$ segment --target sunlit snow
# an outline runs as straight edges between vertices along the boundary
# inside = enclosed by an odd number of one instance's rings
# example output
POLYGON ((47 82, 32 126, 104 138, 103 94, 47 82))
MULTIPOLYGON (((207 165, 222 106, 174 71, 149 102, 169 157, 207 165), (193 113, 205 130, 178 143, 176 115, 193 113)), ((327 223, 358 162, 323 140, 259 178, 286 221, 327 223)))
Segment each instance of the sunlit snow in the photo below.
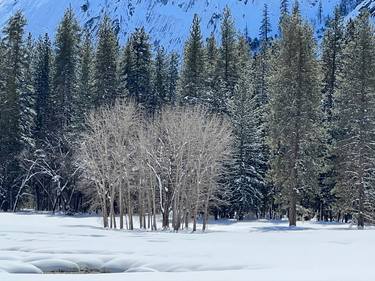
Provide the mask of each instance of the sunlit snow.
MULTIPOLYGON (((161 44, 169 50, 181 51, 188 35, 193 16, 196 12, 201 18, 203 36, 208 37, 213 31, 218 37, 223 10, 226 5, 231 9, 239 32, 244 33, 246 28, 252 38, 258 37, 265 3, 268 5, 273 34, 278 33, 280 0, 201 0, 197 1, 187 0, 136 0, 115 0, 111 1, 95 0, 15 0, 0 0, 0 26, 3 26, 6 21, 16 10, 20 9, 24 11, 29 23, 27 29, 35 36, 42 35, 47 32, 52 36, 56 30, 57 25, 67 8, 71 6, 78 18, 80 23, 95 32, 104 13, 108 13, 119 28, 120 41, 124 42, 128 35, 137 27, 144 26, 146 30, 151 36, 152 42, 156 45, 161 44)), ((319 0, 300 0, 301 12, 316 30, 322 27, 327 17, 332 14, 334 8, 341 0, 326 0, 322 1, 323 12, 322 17, 322 23, 318 21, 319 0)))
POLYGON ((297 228, 289 228, 286 221, 271 222, 267 221, 238 222, 232 221, 211 222, 208 233, 191 233, 187 231, 176 233, 165 231, 156 232, 108 230, 102 229, 100 217, 71 217, 29 214, 1 214, 0 215, 0 281, 27 281, 75 281, 170 280, 267 280, 288 281, 322 280, 339 281, 352 280, 375 281, 375 271, 373 267, 373 254, 375 250, 375 229, 371 228, 361 231, 349 225, 333 223, 300 222, 297 228), (91 273, 89 274, 36 274, 41 272, 48 273, 65 272, 76 273, 91 273), (5 272, 31 274, 9 274, 5 272))

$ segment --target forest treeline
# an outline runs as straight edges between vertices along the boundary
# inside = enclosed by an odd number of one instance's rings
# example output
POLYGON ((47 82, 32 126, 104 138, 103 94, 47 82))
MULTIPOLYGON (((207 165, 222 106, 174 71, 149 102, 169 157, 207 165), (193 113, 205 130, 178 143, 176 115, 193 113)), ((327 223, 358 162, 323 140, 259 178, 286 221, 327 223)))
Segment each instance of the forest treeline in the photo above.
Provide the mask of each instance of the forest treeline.
POLYGON ((245 219, 251 217, 275 219, 287 215, 290 225, 296 225, 297 220, 315 218, 327 221, 355 221, 360 228, 375 221, 375 35, 368 11, 364 9, 356 19, 344 21, 340 7, 326 22, 323 37, 319 46, 312 28, 301 16, 298 2, 291 8, 287 0, 281 0, 279 30, 272 33, 267 5, 265 5, 257 48, 247 35, 237 31, 229 9, 224 10, 219 41, 213 34, 207 40, 202 36, 199 17, 195 15, 182 57, 175 53, 167 53, 162 46, 152 46, 148 35, 141 26, 132 33, 124 46, 120 45, 111 18, 104 16, 96 36, 81 28, 72 10, 68 9, 59 25, 53 43, 48 34, 36 39, 25 33, 26 19, 21 12, 14 13, 4 28, 0 46, 0 206, 5 212, 28 208, 37 210, 73 212, 101 211, 105 227, 117 227, 115 217, 120 215, 120 228, 134 229, 133 215, 138 214, 140 228, 158 229, 156 215, 162 215, 162 227, 178 230, 192 223, 194 231, 200 218, 205 229, 208 217, 245 219))

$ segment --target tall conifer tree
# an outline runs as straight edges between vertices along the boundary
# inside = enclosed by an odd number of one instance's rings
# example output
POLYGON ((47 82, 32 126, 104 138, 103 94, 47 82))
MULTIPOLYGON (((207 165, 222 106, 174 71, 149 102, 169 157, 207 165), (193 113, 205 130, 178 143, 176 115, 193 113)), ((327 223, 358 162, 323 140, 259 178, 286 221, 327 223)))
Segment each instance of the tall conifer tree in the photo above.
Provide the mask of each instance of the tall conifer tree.
POLYGON ((281 0, 280 5, 280 12, 281 16, 287 15, 289 12, 289 0, 281 0))
POLYGON ((332 205, 335 201, 335 197, 332 192, 335 185, 336 177, 336 157, 333 150, 338 131, 334 128, 335 126, 333 121, 334 103, 334 97, 337 93, 339 85, 339 76, 342 70, 342 65, 344 42, 344 33, 343 20, 341 14, 340 9, 336 7, 334 17, 328 21, 324 35, 322 45, 322 74, 323 78, 322 82, 323 110, 323 123, 326 130, 326 138, 325 145, 322 150, 325 159, 320 181, 321 189, 318 198, 319 220, 327 220, 330 212, 332 211, 332 205))
MULTIPOLYGON (((7 184, 8 180, 7 175, 7 153, 5 148, 7 143, 7 135, 8 131, 7 126, 8 113, 5 108, 7 101, 7 97, 5 89, 5 75, 4 71, 0 71, 0 209, 4 210, 7 197, 7 184)), ((0 69, 5 69, 6 62, 5 61, 5 48, 3 43, 0 39, 0 69)))
POLYGON ((184 58, 181 76, 179 91, 180 102, 194 104, 202 102, 204 99, 204 76, 202 75, 204 72, 204 49, 202 40, 202 36, 200 26, 200 20, 198 16, 199 15, 195 15, 193 21, 191 29, 189 38, 185 45, 184 58))
MULTIPOLYGON (((126 43, 121 52, 122 53, 121 55, 119 67, 119 76, 118 74, 119 80, 119 92, 124 95, 124 92, 127 92, 128 88, 129 81, 131 69, 133 59, 132 56, 133 52, 132 51, 132 41, 129 37, 126 43)), ((134 98, 134 94, 132 97, 134 98)))
POLYGON ((177 91, 177 87, 179 76, 179 56, 177 53, 173 52, 169 57, 168 64, 168 69, 167 80, 168 78, 167 87, 167 101, 170 105, 174 105, 176 102, 177 91))
POLYGON ((70 7, 65 13, 63 18, 58 27, 55 45, 55 54, 53 80, 53 105, 52 126, 57 132, 70 131, 74 130, 77 110, 78 74, 79 59, 80 29, 73 11, 70 7))
POLYGON ((99 27, 98 42, 95 58, 95 99, 94 103, 96 107, 105 104, 113 104, 118 95, 117 63, 118 55, 118 46, 117 37, 112 24, 111 20, 108 15, 105 15, 99 27))
POLYGON ((227 99, 231 99, 234 93, 234 89, 238 79, 239 71, 236 66, 238 62, 236 56, 237 36, 235 28, 233 19, 229 8, 227 6, 224 10, 223 19, 221 27, 221 43, 219 59, 219 68, 220 74, 226 90, 227 91, 226 96, 227 99))
POLYGON ((0 202, 2 209, 6 210, 12 207, 14 199, 14 192, 12 187, 20 173, 19 157, 22 151, 31 147, 32 143, 29 133, 31 130, 29 122, 32 118, 29 106, 32 93, 27 80, 29 73, 28 55, 24 38, 24 28, 26 24, 26 20, 21 12, 17 11, 9 20, 3 31, 4 36, 1 48, 2 52, 1 64, 2 70, 0 85, 1 95, 0 112, 0 165, 2 177, 0 194, 2 198, 0 202))
POLYGON ((34 51, 34 43, 31 34, 29 34, 26 41, 24 55, 22 59, 23 61, 23 70, 22 81, 20 87, 20 110, 21 112, 20 117, 20 121, 22 141, 25 145, 24 149, 31 150, 35 145, 35 140, 33 135, 35 124, 35 100, 33 80, 33 63, 35 58, 34 51))
POLYGON ((374 30, 369 18, 369 11, 362 11, 358 19, 354 20, 353 40, 348 42, 344 51, 344 61, 342 78, 336 100, 337 106, 336 114, 337 126, 340 130, 337 142, 336 151, 338 158, 338 174, 336 188, 337 194, 340 198, 340 202, 347 211, 355 213, 359 229, 363 228, 366 220, 374 218, 374 214, 368 210, 367 206, 374 198, 375 190, 374 192, 375 159, 374 157, 375 141, 375 43, 374 30))
POLYGON ((289 0, 281 0, 280 5, 280 10, 279 27, 279 33, 281 33, 281 24, 285 16, 289 14, 289 0))
POLYGON ((36 45, 36 55, 34 63, 34 78, 35 100, 35 108, 36 112, 35 125, 35 137, 39 146, 43 142, 45 141, 51 128, 49 127, 50 123, 52 105, 51 96, 51 74, 52 54, 51 43, 47 33, 43 37, 39 39, 36 45))
POLYGON ((94 106, 95 98, 95 88, 94 71, 95 67, 94 60, 94 52, 92 44, 92 40, 90 34, 86 31, 81 49, 80 73, 79 86, 79 96, 80 114, 83 115, 87 113, 94 106))
POLYGON ((143 27, 135 30, 131 37, 129 48, 124 50, 128 52, 126 57, 129 61, 130 65, 126 64, 124 66, 128 68, 127 79, 127 88, 131 97, 138 103, 143 105, 148 111, 152 112, 154 109, 153 101, 154 101, 152 90, 152 73, 151 48, 148 35, 143 27))
POLYGON ((154 100, 150 102, 154 112, 161 109, 163 105, 167 103, 168 89, 168 67, 167 62, 168 64, 167 57, 165 51, 163 47, 159 47, 156 54, 154 70, 154 81, 153 92, 154 100))
POLYGON ((237 213, 239 219, 243 219, 244 215, 251 211, 256 213, 260 212, 262 197, 262 191, 265 186, 265 174, 261 172, 264 164, 264 159, 262 150, 261 127, 259 109, 256 99, 252 66, 252 62, 248 45, 245 38, 239 38, 238 56, 239 66, 242 70, 241 74, 235 89, 233 100, 230 107, 230 115, 234 130, 235 139, 234 148, 234 162, 229 168, 229 182, 231 193, 231 207, 233 211, 237 213))
POLYGON ((279 44, 280 51, 275 59, 274 68, 271 79, 270 124, 270 141, 273 152, 271 164, 273 181, 283 189, 289 209, 289 226, 295 226, 297 218, 297 206, 299 197, 309 188, 317 186, 317 175, 318 171, 317 162, 316 140, 319 138, 320 106, 318 71, 318 66, 315 53, 315 43, 311 27, 304 23, 299 12, 298 6, 295 6, 291 16, 286 16, 281 25, 282 35, 279 44))
POLYGON ((205 79, 206 89, 205 100, 209 107, 212 112, 219 114, 228 113, 228 107, 227 92, 221 75, 219 71, 219 51, 216 45, 216 41, 213 33, 207 40, 205 66, 205 79))
POLYGON ((263 16, 260 29, 260 36, 261 44, 268 44, 268 43, 270 39, 270 33, 272 32, 269 14, 268 5, 264 3, 263 16))
POLYGON ((342 53, 344 41, 344 34, 343 19, 338 8, 336 7, 334 17, 328 21, 328 25, 324 34, 322 45, 323 90, 322 90, 324 102, 323 104, 323 108, 325 115, 325 119, 330 120, 332 116, 332 112, 334 103, 333 99, 334 95, 337 90, 338 86, 338 76, 342 68, 341 64, 342 62, 342 53))

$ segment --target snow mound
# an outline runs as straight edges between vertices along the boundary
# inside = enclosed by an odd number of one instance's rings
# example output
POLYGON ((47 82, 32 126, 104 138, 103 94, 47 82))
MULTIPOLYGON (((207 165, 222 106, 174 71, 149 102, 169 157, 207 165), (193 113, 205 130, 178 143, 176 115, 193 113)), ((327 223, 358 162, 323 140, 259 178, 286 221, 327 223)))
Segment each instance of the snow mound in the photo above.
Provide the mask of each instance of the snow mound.
POLYGON ((45 273, 58 272, 70 273, 79 272, 80 270, 79 266, 75 263, 70 261, 59 259, 47 259, 45 260, 40 260, 32 262, 30 263, 45 273))
POLYGON ((81 271, 96 272, 100 272, 104 262, 99 259, 94 257, 72 257, 68 259, 71 260, 69 261, 76 263, 79 267, 81 271))
POLYGON ((199 265, 193 264, 186 260, 183 263, 181 262, 173 264, 173 263, 166 261, 157 263, 149 264, 146 267, 154 268, 156 271, 163 272, 185 272, 198 271, 199 265))
POLYGON ((126 271, 128 273, 143 272, 157 272, 157 270, 151 268, 145 267, 134 267, 136 268, 131 268, 126 271))
POLYGON ((134 268, 142 266, 142 264, 141 263, 134 260, 122 258, 116 258, 106 263, 101 267, 100 271, 104 273, 119 273, 124 272, 132 268, 134 268))
POLYGON ((3 261, 3 259, 0 263, 0 272, 14 273, 23 274, 42 274, 43 272, 37 267, 33 265, 21 262, 15 261, 3 261))
POLYGON ((26 263, 35 262, 35 261, 51 259, 51 254, 44 254, 42 255, 38 254, 34 254, 36 255, 29 256, 22 258, 22 261, 26 263))

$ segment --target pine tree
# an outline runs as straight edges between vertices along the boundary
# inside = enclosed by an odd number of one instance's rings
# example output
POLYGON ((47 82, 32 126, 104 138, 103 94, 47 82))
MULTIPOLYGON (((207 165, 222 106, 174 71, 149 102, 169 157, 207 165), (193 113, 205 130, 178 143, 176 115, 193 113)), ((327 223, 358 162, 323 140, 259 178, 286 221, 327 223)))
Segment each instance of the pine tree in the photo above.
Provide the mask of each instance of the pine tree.
POLYGON ((334 103, 333 98, 336 91, 338 87, 338 83, 337 78, 341 70, 341 64, 344 35, 343 19, 338 8, 336 8, 334 16, 328 23, 323 39, 322 46, 322 58, 323 80, 323 88, 322 92, 324 100, 323 107, 325 115, 325 119, 331 120, 333 107, 334 103))
POLYGON ((263 48, 255 57, 254 63, 255 73, 255 89, 257 93, 259 105, 265 105, 268 103, 269 95, 269 83, 268 78, 271 68, 271 48, 263 48))
MULTIPOLYGON (((271 42, 264 42, 261 46, 259 52, 255 55, 255 59, 253 61, 253 66, 254 84, 256 108, 258 112, 259 126, 261 127, 260 140, 262 149, 261 149, 264 160, 263 165, 259 169, 261 170, 258 172, 264 176, 267 174, 269 167, 268 162, 270 155, 270 150, 267 141, 268 132, 267 129, 267 119, 269 115, 269 78, 271 71, 271 58, 274 46, 271 42)), ((271 212, 273 197, 271 193, 272 189, 271 183, 267 181, 262 190, 262 215, 266 215, 267 210, 271 212)), ((273 217, 272 213, 270 213, 269 217, 273 217)))
POLYGON ((258 98, 258 102, 262 105, 266 105, 268 98, 268 87, 267 78, 270 71, 270 65, 271 49, 272 51, 269 35, 268 35, 271 30, 269 19, 267 4, 265 6, 263 17, 262 24, 260 28, 261 44, 259 52, 256 55, 254 63, 255 73, 254 73, 256 77, 255 82, 255 89, 257 93, 258 98))
POLYGON ((129 77, 131 71, 132 61, 133 61, 132 54, 132 43, 131 38, 129 38, 126 43, 122 51, 119 68, 119 76, 118 74, 119 80, 119 93, 120 91, 121 95, 125 94, 123 93, 128 91, 129 77))
POLYGON ((55 54, 53 80, 53 94, 52 92, 53 114, 51 117, 51 126, 57 133, 65 131, 72 131, 75 127, 75 123, 77 108, 76 109, 77 102, 78 80, 79 52, 80 37, 79 35, 80 29, 73 11, 70 7, 65 13, 61 22, 58 27, 55 45, 55 54))
POLYGON ((317 160, 316 142, 320 134, 319 128, 320 116, 320 103, 318 73, 318 66, 315 56, 315 44, 311 27, 304 23, 299 12, 298 6, 294 6, 292 16, 286 16, 281 25, 282 35, 279 44, 279 52, 276 57, 273 67, 274 69, 271 77, 270 124, 270 142, 273 153, 271 163, 271 173, 274 183, 282 188, 286 197, 289 208, 289 224, 292 226, 296 225, 298 196, 306 191, 306 187, 317 187, 317 175, 318 171, 317 160))
POLYGON ((105 15, 99 27, 98 40, 98 45, 95 56, 95 99, 94 103, 96 107, 105 104, 113 104, 118 95, 117 65, 118 49, 117 37, 110 19, 108 15, 105 15))
POLYGON ((80 75, 79 84, 79 92, 78 97, 79 95, 80 112, 81 116, 82 116, 89 112, 93 107, 95 103, 95 97, 94 93, 95 89, 94 70, 95 65, 94 64, 94 53, 90 34, 86 30, 85 37, 83 43, 81 47, 80 75))
POLYGON ((281 0, 280 6, 280 10, 279 27, 279 33, 281 33, 281 25, 283 20, 289 13, 289 0, 281 0))
POLYGON ((35 124, 35 128, 34 133, 38 146, 47 139, 49 128, 49 121, 52 113, 51 111, 52 107, 51 94, 51 74, 52 54, 51 43, 47 33, 43 38, 39 38, 39 39, 36 45, 36 55, 34 65, 34 76, 35 102, 35 109, 36 113, 35 124))
POLYGON ((151 113, 155 109, 153 103, 154 99, 152 94, 152 86, 151 49, 148 36, 143 27, 138 29, 132 34, 129 47, 124 50, 129 52, 126 56, 129 60, 130 65, 126 64, 123 65, 129 69, 121 71, 127 75, 127 87, 130 97, 134 99, 136 103, 141 104, 151 113))
POLYGON ((271 27, 269 15, 268 6, 267 4, 264 4, 263 14, 263 18, 261 23, 260 32, 260 36, 261 44, 263 45, 267 45, 270 39, 270 34, 272 30, 271 27))
POLYGON ((244 215, 251 211, 259 213, 261 205, 262 196, 261 192, 265 185, 264 174, 260 173, 260 169, 264 164, 261 142, 261 129, 259 119, 259 114, 254 93, 253 75, 251 69, 251 62, 246 56, 240 59, 242 62, 242 72, 238 83, 236 87, 230 113, 235 135, 234 156, 233 163, 229 168, 231 196, 231 208, 236 212, 239 219, 243 219, 244 215))
MULTIPOLYGON (((245 37, 241 36, 238 40, 236 48, 237 64, 237 68, 240 69, 244 69, 244 70, 247 74, 248 75, 253 75, 254 77, 254 72, 252 67, 253 61, 251 53, 250 46, 248 45, 245 37), (251 73, 250 71, 249 67, 251 68, 251 73)), ((252 88, 254 85, 254 79, 253 78, 251 82, 252 88)), ((244 75, 244 74, 241 73, 242 79, 244 75)))
POLYGON ((280 7, 280 13, 281 17, 282 17, 288 14, 289 12, 289 0, 281 0, 280 7))
POLYGON ((219 59, 219 51, 216 45, 214 34, 211 34, 207 41, 206 51, 205 68, 205 90, 206 88, 205 100, 209 107, 211 111, 215 113, 220 114, 228 113, 227 97, 227 93, 222 77, 219 72, 219 65, 218 67, 219 59))
MULTIPOLYGON (((251 49, 254 49, 252 48, 253 42, 253 41, 249 34, 249 32, 247 24, 246 23, 245 32, 244 30, 244 35, 243 35, 245 38, 247 42, 251 49)), ((256 37, 255 39, 257 39, 256 37)))
POLYGON ((1 111, 0 126, 0 158, 2 179, 0 191, 3 200, 0 200, 1 207, 6 210, 13 206, 14 193, 12 187, 20 173, 19 157, 22 151, 26 150, 32 147, 32 139, 30 138, 32 114, 31 101, 32 97, 32 93, 28 83, 29 72, 29 58, 24 38, 24 28, 26 24, 26 20, 21 12, 17 11, 9 20, 3 31, 4 36, 1 48, 3 54, 1 61, 2 71, 0 84, 1 96, 0 113, 1 111))
POLYGON ((201 103, 204 98, 204 79, 202 74, 204 73, 204 49, 202 40, 202 36, 200 26, 200 21, 199 17, 195 14, 193 21, 191 29, 189 38, 185 45, 184 58, 179 89, 179 97, 181 103, 187 103, 194 104, 201 103))
MULTIPOLYGON (((0 102, 1 100, 0 106, 4 106, 6 100, 5 89, 5 81, 6 81, 5 77, 5 73, 4 71, 0 71, 0 102)), ((2 69, 4 70, 6 66, 5 53, 5 49, 4 42, 0 40, 0 69, 2 69)), ((5 119, 1 118, 0 117, 0 122, 5 119)), ((0 111, 0 114, 2 114, 2 111, 0 111)), ((4 128, 2 127, 0 127, 0 128, 4 128)))
POLYGON ((354 21, 353 40, 348 42, 345 47, 344 53, 342 78, 340 81, 340 87, 336 99, 336 116, 337 126, 340 130, 338 137, 336 148, 336 154, 338 157, 338 174, 336 188, 341 204, 350 212, 355 212, 359 228, 363 228, 366 220, 374 218, 374 214, 368 211, 367 206, 374 195, 374 186, 375 160, 374 156, 375 132, 375 44, 374 30, 370 22, 368 11, 362 11, 359 17, 354 21))
POLYGON ((47 105, 49 122, 48 129, 48 139, 42 148, 45 162, 48 169, 54 170, 59 176, 47 178, 44 188, 50 189, 50 194, 54 199, 54 203, 50 208, 54 211, 62 206, 66 210, 70 207, 69 203, 76 193, 74 191, 76 181, 78 177, 73 155, 73 151, 76 146, 82 127, 80 123, 82 119, 80 115, 79 85, 80 41, 80 28, 73 11, 70 7, 66 11, 58 27, 55 42, 54 58, 52 63, 51 92, 50 98, 47 105), (68 201, 64 198, 70 198, 68 201))
POLYGON ((334 17, 328 21, 326 30, 325 31, 322 44, 322 67, 323 77, 322 86, 323 105, 322 105, 324 114, 323 119, 323 123, 326 130, 326 136, 325 145, 321 150, 325 158, 324 167, 320 179, 321 190, 318 198, 319 220, 328 219, 328 211, 332 211, 332 205, 335 201, 335 197, 332 193, 336 179, 336 173, 335 169, 336 165, 336 156, 334 155, 333 148, 338 131, 335 130, 333 121, 334 101, 334 97, 338 89, 338 77, 342 69, 342 55, 344 34, 343 21, 339 8, 336 8, 334 17))
POLYGON ((154 100, 150 102, 151 107, 157 111, 161 109, 163 105, 167 103, 168 91, 168 72, 167 57, 165 51, 163 47, 159 47, 156 54, 154 70, 154 83, 153 89, 154 93, 153 94, 154 100))
POLYGON ((167 80, 168 78, 167 85, 167 103, 173 106, 176 102, 177 97, 177 87, 179 76, 179 56, 177 53, 173 52, 169 57, 168 65, 169 63, 168 69, 167 80))
MULTIPOLYGON (((8 185, 7 187, 8 179, 7 170, 8 162, 7 164, 8 157, 6 149, 8 134, 7 120, 8 118, 6 108, 7 98, 5 84, 5 75, 4 71, 0 71, 0 205, 0 209, 3 210, 7 208, 6 203, 7 195, 7 191, 8 185)), ((5 61, 5 48, 3 43, 0 39, 0 69, 5 69, 6 64, 5 61)))
POLYGON ((20 116, 21 136, 21 140, 25 145, 24 149, 29 150, 33 149, 35 146, 35 140, 33 135, 35 124, 35 100, 33 80, 34 43, 31 34, 29 34, 25 45, 24 57, 22 58, 23 62, 23 74, 22 81, 20 87, 20 109, 21 113, 20 116))
POLYGON ((344 46, 348 44, 354 40, 355 32, 355 24, 356 24, 354 20, 350 19, 346 24, 345 28, 344 37, 344 46))
POLYGON ((230 11, 227 6, 224 10, 223 19, 221 27, 221 43, 219 59, 219 63, 218 65, 222 81, 223 81, 227 94, 226 98, 231 99, 234 93, 234 89, 238 79, 238 69, 236 68, 237 64, 236 49, 237 43, 236 36, 236 32, 233 19, 230 11))
POLYGON ((22 88, 24 80, 25 70, 25 64, 26 48, 23 36, 24 36, 24 28, 26 24, 26 20, 21 12, 19 10, 8 22, 7 26, 4 28, 3 32, 5 36, 4 40, 5 62, 4 66, 5 90, 7 105, 4 109, 8 125, 6 126, 10 130, 8 134, 9 142, 15 151, 16 152, 22 147, 21 110, 21 104, 22 88))

